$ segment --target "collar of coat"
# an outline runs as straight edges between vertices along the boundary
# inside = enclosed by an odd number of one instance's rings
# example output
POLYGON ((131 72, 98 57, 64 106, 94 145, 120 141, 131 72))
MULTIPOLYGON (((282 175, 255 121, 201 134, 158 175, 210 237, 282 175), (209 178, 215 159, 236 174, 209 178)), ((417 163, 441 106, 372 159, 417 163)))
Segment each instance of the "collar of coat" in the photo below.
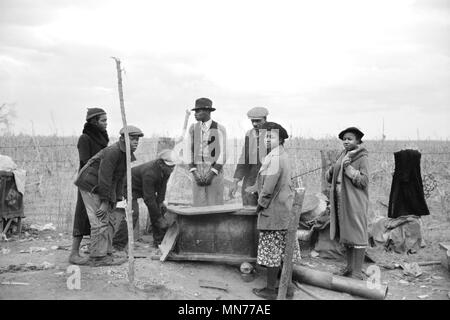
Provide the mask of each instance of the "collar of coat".
MULTIPOLYGON (((119 140, 117 143, 119 147, 120 150, 124 153, 126 153, 126 146, 125 141, 119 140)), ((131 152, 131 162, 135 161, 136 159, 136 157, 135 157, 133 152, 131 152)))
POLYGON ((281 145, 280 145, 275 148, 268 154, 265 157, 259 171, 260 172, 266 169, 269 165, 272 158, 275 157, 282 155, 285 151, 284 147, 281 145))
MULTIPOLYGON (((358 145, 360 146, 356 149, 348 152, 348 155, 350 159, 352 162, 364 156, 368 156, 368 152, 366 148, 362 145, 358 145)), ((346 150, 343 150, 341 154, 341 155, 345 155, 346 154, 346 150)))
POLYGON ((83 129, 82 133, 87 135, 96 143, 104 148, 105 147, 107 146, 109 141, 109 137, 107 131, 102 131, 96 126, 88 122, 86 122, 83 129))

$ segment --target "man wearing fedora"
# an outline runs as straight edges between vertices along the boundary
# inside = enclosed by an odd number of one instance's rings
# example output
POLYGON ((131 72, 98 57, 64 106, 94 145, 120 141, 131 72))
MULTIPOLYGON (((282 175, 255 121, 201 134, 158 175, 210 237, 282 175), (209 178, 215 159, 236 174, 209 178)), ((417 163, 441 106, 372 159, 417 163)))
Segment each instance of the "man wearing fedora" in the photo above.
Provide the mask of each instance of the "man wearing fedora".
MULTIPOLYGON (((170 149, 164 149, 157 154, 157 159, 139 165, 132 168, 132 200, 133 222, 133 228, 136 228, 139 217, 139 210, 138 199, 142 198, 148 209, 152 227, 153 244, 156 248, 161 243, 167 229, 168 224, 164 217, 164 213, 166 210, 164 203, 167 185, 170 176, 175 166, 179 162, 174 151, 170 149)), ((128 233, 126 219, 122 220, 118 230, 114 237, 113 242, 114 248, 120 251, 125 249, 128 242, 128 233)))
MULTIPOLYGON (((120 129, 120 136, 119 141, 103 149, 91 158, 87 162, 80 171, 75 182, 79 189, 85 206, 91 227, 91 235, 89 261, 90 266, 107 266, 121 264, 127 260, 115 260, 112 256, 113 250, 112 245, 113 229, 112 213, 117 203, 123 199, 123 181, 126 175, 126 158, 125 133, 125 128, 120 129)), ((134 153, 143 134, 141 130, 135 126, 129 125, 127 127, 130 140, 131 161, 135 160, 134 153)))
POLYGON ((224 187, 223 168, 226 158, 226 131, 224 127, 211 119, 211 112, 217 109, 212 107, 212 101, 207 98, 200 98, 195 101, 195 108, 191 109, 195 112, 195 119, 198 121, 190 126, 189 131, 191 157, 189 167, 194 179, 193 188, 193 205, 198 206, 219 205, 224 203, 224 187))
POLYGON ((263 107, 256 107, 251 109, 246 113, 251 122, 253 127, 252 129, 246 132, 244 145, 234 174, 233 185, 229 190, 230 198, 234 196, 238 188, 239 181, 243 180, 241 191, 243 206, 256 206, 257 204, 258 197, 257 193, 249 193, 244 190, 249 186, 254 186, 258 172, 261 166, 261 161, 267 154, 267 148, 264 142, 265 136, 265 130, 261 130, 261 128, 267 120, 268 110, 263 107))

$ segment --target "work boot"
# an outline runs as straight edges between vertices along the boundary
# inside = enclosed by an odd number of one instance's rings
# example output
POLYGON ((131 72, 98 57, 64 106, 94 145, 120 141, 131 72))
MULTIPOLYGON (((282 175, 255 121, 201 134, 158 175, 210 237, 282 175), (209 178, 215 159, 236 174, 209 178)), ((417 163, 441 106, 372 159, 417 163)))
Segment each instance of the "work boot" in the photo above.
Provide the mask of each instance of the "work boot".
POLYGON ((360 280, 364 280, 362 273, 362 269, 365 255, 365 248, 353 248, 353 271, 351 277, 352 278, 360 280))
POLYGON ((81 257, 80 255, 72 254, 69 257, 69 263, 76 265, 85 265, 89 264, 89 257, 81 257))
POLYGON ((355 250, 351 247, 347 247, 346 250, 347 266, 339 271, 334 273, 336 275, 346 277, 350 277, 352 276, 353 266, 353 250, 355 250))
POLYGON ((277 290, 275 289, 271 289, 266 287, 264 288, 260 288, 262 289, 255 288, 252 290, 254 294, 262 298, 269 300, 276 300, 277 296, 277 290))
POLYGON ((94 257, 89 259, 90 265, 90 266, 94 267, 107 266, 113 266, 120 265, 126 262, 127 260, 128 259, 120 258, 115 259, 110 255, 106 255, 108 256, 100 257, 94 257))

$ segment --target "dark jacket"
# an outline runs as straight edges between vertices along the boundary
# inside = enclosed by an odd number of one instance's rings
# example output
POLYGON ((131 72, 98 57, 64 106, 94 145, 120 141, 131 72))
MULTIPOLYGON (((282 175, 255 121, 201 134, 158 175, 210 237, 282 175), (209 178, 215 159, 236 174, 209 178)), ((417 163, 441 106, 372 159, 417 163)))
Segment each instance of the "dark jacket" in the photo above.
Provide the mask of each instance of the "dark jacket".
MULTIPOLYGON (((99 195, 100 200, 115 203, 122 200, 123 196, 123 181, 126 174, 126 151, 124 142, 119 141, 104 149, 103 149, 89 160, 79 173, 75 183, 80 189, 99 195)), ((134 154, 131 154, 131 161, 135 160, 134 154)))
POLYGON ((244 145, 237 165, 235 171, 233 178, 241 180, 243 179, 242 188, 242 197, 244 205, 256 205, 253 200, 252 195, 245 191, 246 187, 254 185, 259 170, 261 166, 261 160, 267 155, 266 146, 264 142, 265 134, 265 130, 261 130, 251 129, 246 132, 244 145))
POLYGON ((335 164, 329 168, 326 174, 327 181, 331 183, 330 200, 330 239, 339 239, 339 242, 348 245, 357 245, 364 246, 368 244, 368 239, 367 218, 369 202, 369 184, 368 151, 362 146, 356 151, 351 153, 351 163, 345 170, 341 170, 341 166, 342 160, 346 153, 345 149, 341 154, 335 164), (338 175, 340 175, 341 185, 341 198, 339 204, 336 198, 336 184, 338 180, 338 175))
POLYGON ((155 214, 160 215, 160 205, 164 202, 167 186, 167 184, 170 174, 164 173, 162 169, 162 160, 156 159, 139 165, 132 168, 132 188, 133 198, 143 198, 145 204, 146 204, 150 214, 155 214))
POLYGON ((416 150, 411 150, 407 149, 394 153, 395 163, 395 169, 393 177, 389 200, 388 217, 391 218, 395 218, 406 215, 412 215, 421 216, 430 214, 424 195, 420 164, 421 154, 416 150))
POLYGON ((258 204, 264 209, 258 213, 257 229, 261 230, 287 230, 292 216, 292 209, 294 193, 294 189, 292 184, 289 157, 283 146, 279 146, 266 156, 261 167, 257 177, 258 204))
POLYGON ((191 154, 191 162, 189 166, 190 169, 195 168, 199 164, 205 162, 211 163, 211 166, 220 172, 221 171, 226 159, 226 131, 224 127, 213 120, 208 133, 207 148, 202 154, 201 142, 202 136, 201 125, 200 121, 191 125, 189 131, 191 154))
POLYGON ((108 145, 109 139, 108 134, 99 130, 99 129, 90 123, 86 123, 83 130, 82 134, 79 138, 77 146, 79 155, 79 164, 80 162, 79 170, 87 163, 89 159, 100 151, 108 145))

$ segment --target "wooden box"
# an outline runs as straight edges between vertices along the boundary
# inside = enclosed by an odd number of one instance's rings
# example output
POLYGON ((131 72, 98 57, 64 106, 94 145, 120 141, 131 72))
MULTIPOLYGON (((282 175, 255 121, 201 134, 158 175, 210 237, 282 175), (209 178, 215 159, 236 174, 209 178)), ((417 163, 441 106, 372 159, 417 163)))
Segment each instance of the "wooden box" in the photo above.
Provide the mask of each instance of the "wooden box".
POLYGON ((257 218, 255 211, 256 207, 246 207, 236 204, 228 204, 230 205, 208 206, 203 207, 171 206, 168 207, 168 212, 176 215, 179 231, 177 239, 173 250, 167 259, 174 260, 207 261, 233 263, 252 262, 256 261, 258 241, 258 232, 256 228, 257 218))

